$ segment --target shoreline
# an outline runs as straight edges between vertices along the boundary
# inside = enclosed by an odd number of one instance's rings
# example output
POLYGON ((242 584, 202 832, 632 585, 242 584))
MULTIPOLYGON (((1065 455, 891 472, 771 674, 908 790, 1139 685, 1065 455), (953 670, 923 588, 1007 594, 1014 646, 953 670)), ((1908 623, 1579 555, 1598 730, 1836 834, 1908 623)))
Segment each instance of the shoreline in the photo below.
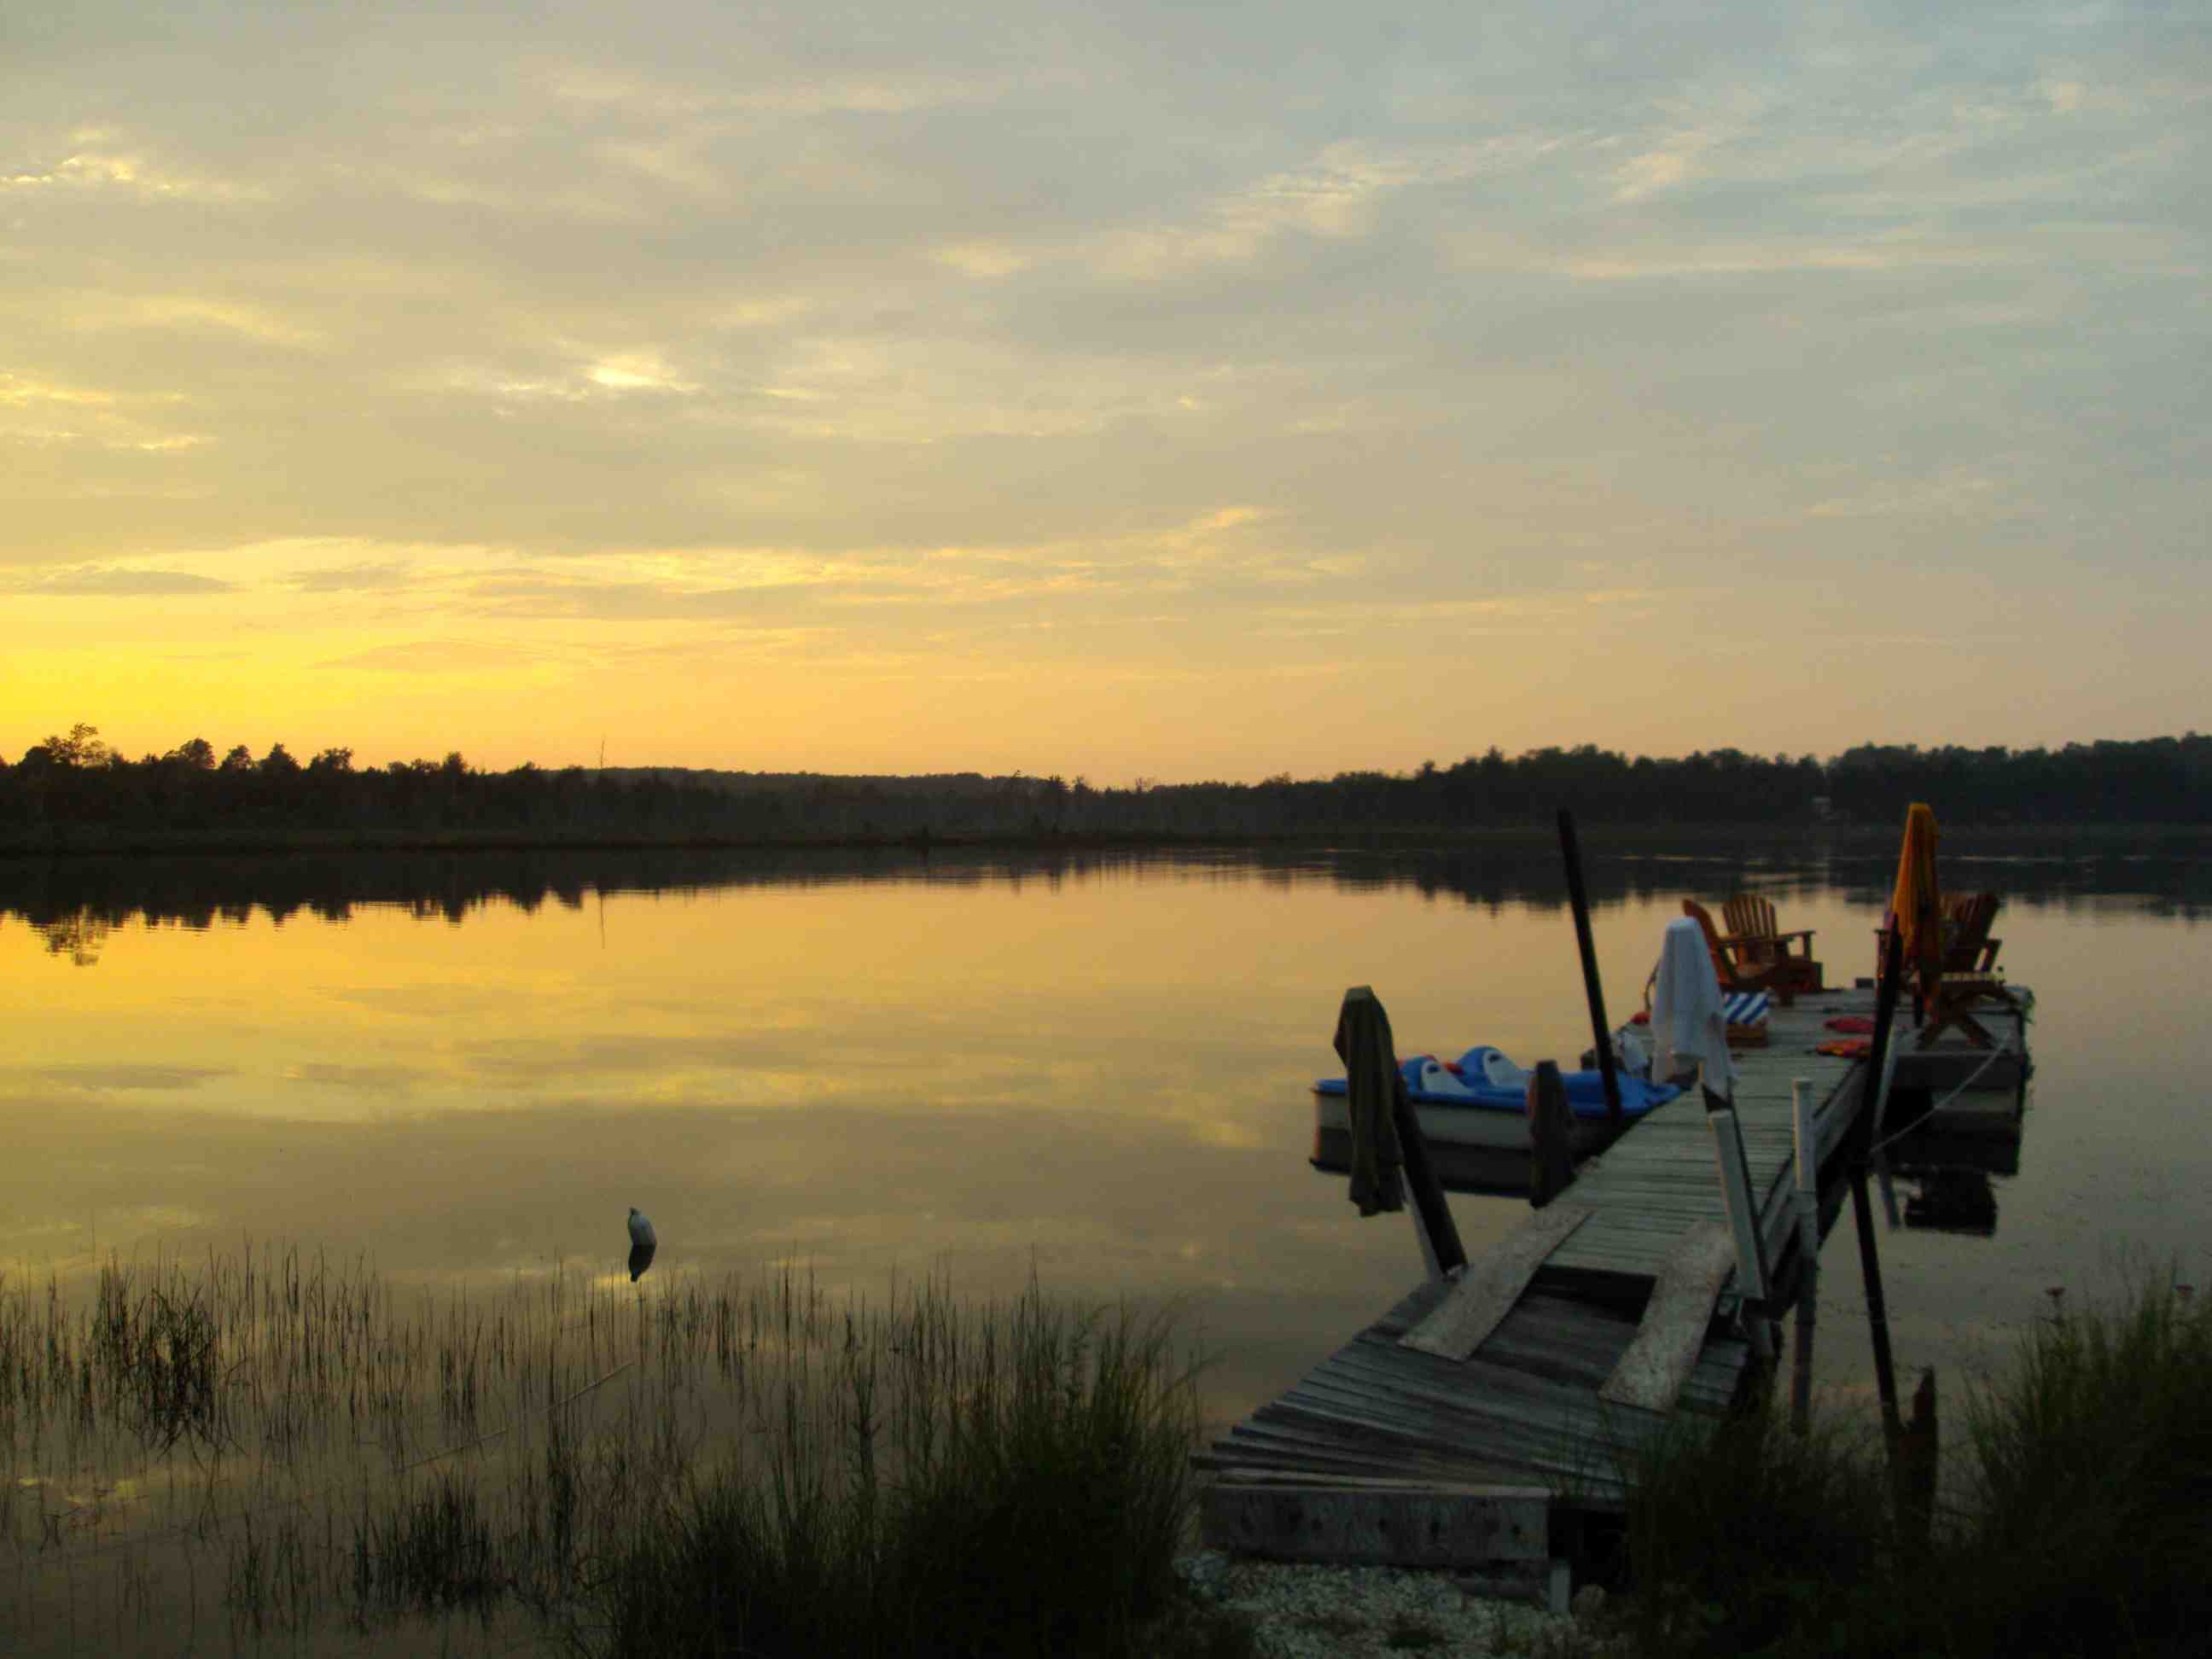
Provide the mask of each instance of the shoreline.
MULTIPOLYGON (((786 836, 699 833, 530 832, 512 830, 286 830, 86 833, 0 837, 0 861, 415 854, 669 852, 1024 853, 1268 849, 1396 852, 1450 851, 1552 841, 1555 832, 1548 823, 1517 823, 1426 827, 1356 827, 1270 834, 1162 830, 1091 830, 786 836)), ((1896 826, 1887 823, 1634 823, 1595 821, 1577 825, 1583 845, 1615 851, 1625 846, 1709 849, 1716 855, 1734 848, 1785 844, 1801 852, 1812 844, 1844 852, 1885 850, 1895 845, 1896 826)), ((1987 825, 1960 821, 1944 825, 1948 842, 1999 841, 2013 849, 2075 848, 2089 855, 2114 844, 2197 846, 2212 840, 2212 826, 2099 822, 1987 825)), ((1954 848, 1951 856, 1972 856, 1972 848, 1954 848)))

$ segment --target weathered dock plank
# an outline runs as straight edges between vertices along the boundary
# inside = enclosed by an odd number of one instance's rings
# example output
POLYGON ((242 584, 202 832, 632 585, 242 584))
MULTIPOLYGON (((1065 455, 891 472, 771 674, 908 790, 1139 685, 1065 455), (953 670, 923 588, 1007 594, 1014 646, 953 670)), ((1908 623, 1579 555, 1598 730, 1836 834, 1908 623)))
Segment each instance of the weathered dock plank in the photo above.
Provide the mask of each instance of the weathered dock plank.
POLYGON ((1470 1263, 1442 1305, 1402 1338, 1403 1345, 1453 1359, 1464 1359, 1478 1347, 1510 1310, 1547 1255, 1595 1212, 1584 1206, 1559 1204, 1540 1212, 1477 1261, 1470 1263))
POLYGON ((1496 1561, 1542 1561, 1547 1555, 1548 1487, 1521 1486, 1434 1486, 1415 1489, 1389 1484, 1361 1488, 1336 1483, 1296 1485, 1272 1482, 1215 1485, 1204 1494, 1202 1522, 1210 1540, 1237 1552, 1279 1559, 1392 1564, 1433 1567, 1470 1567, 1496 1561))
POLYGON ((1734 1263, 1734 1243, 1726 1228, 1705 1222, 1681 1235, 1662 1264, 1652 1296, 1635 1340, 1597 1392, 1601 1401, 1662 1412, 1672 1408, 1704 1343, 1718 1293, 1734 1263))

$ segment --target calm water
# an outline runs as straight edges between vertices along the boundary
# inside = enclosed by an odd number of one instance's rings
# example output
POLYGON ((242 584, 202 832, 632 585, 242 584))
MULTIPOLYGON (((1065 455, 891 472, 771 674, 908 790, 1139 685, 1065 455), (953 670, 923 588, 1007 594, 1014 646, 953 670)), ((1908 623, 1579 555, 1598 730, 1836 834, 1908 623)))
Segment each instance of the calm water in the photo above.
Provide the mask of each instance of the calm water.
MULTIPOLYGON (((1079 1297, 1176 1297, 1212 1352, 1209 1412, 1229 1418, 1279 1389, 1415 1282, 1419 1261, 1404 1218, 1357 1218, 1340 1180, 1310 1170, 1310 1079, 1336 1069, 1328 1042, 1343 988, 1374 984, 1407 1051, 1494 1042, 1521 1060, 1577 1055, 1590 1039, 1556 856, 1534 842, 1475 856, 1161 857, 1055 863, 697 856, 40 866, 0 871, 0 983, 12 1018, 0 1086, 0 1270, 78 1283, 98 1259, 293 1240, 404 1280, 484 1284, 623 1257, 627 1206, 648 1211, 662 1240, 655 1276, 803 1262, 835 1286, 945 1270, 962 1292, 1002 1294, 1028 1277, 1079 1297)), ((2208 1282, 2202 988, 2212 973, 2206 887, 2191 848, 2022 853, 1955 835, 1945 842, 1947 885, 2005 890, 2003 964, 2038 991, 2038 1066, 2016 1175, 1992 1177, 1996 1230, 1986 1238, 1907 1228, 1882 1240, 1899 1363, 1958 1370, 2045 1307, 2047 1285, 2094 1291, 2141 1261, 2208 1282)), ((1678 898, 1758 884, 1817 939, 1832 982, 1867 971, 1891 856, 1799 848, 1703 858, 1592 852, 1597 939, 1616 1019, 1631 1010, 1678 898)), ((1865 1387, 1863 1310, 1847 1249, 1824 1278, 1821 1376, 1836 1390, 1865 1387)), ((1517 1224, 1523 1202, 1459 1194, 1453 1206, 1471 1250, 1517 1224)))

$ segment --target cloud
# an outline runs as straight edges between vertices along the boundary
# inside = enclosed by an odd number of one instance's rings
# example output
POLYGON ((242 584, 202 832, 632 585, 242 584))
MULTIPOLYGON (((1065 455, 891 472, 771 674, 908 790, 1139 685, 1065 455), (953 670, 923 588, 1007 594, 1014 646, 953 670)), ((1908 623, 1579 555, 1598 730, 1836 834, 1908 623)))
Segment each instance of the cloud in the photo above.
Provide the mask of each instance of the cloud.
POLYGON ((1994 477, 1953 471, 1934 477, 1886 479, 1871 483, 1851 495, 1826 497, 1805 508, 1805 517, 1813 520, 1919 517, 1991 520, 2014 516, 2023 509, 2021 498, 1994 477))
POLYGON ((387 592, 404 587, 414 567, 405 560, 366 562, 301 572, 289 578, 289 585, 305 592, 387 592))
POLYGON ((170 198, 210 203, 248 203, 266 201, 271 193, 264 187, 252 183, 179 173, 149 159, 143 152, 86 149, 71 153, 52 162, 0 174, 0 192, 33 192, 119 191, 143 199, 170 198))
POLYGON ((305 1062, 285 1067, 285 1076, 289 1079, 343 1091, 384 1094, 406 1094, 434 1075, 422 1068, 392 1065, 358 1066, 329 1062, 305 1062))
POLYGON ((44 595, 117 598, 221 594, 236 591, 233 583, 185 572, 122 567, 86 566, 21 580, 14 585, 14 592, 44 595))
POLYGON ((73 296, 54 320, 71 331, 131 330, 184 334, 210 332, 238 336, 258 343, 300 349, 327 343, 325 332, 314 325, 295 321, 264 305, 201 295, 143 293, 137 295, 84 295, 73 296))
POLYGON ((530 647, 474 640, 441 639, 393 642, 322 660, 313 665, 319 670, 351 670, 402 674, 471 674, 488 668, 501 668, 544 661, 549 653, 530 647))
POLYGON ((169 1065, 120 1063, 64 1065, 35 1068, 33 1075, 71 1090, 93 1091, 170 1091, 196 1089, 210 1080, 237 1075, 234 1068, 169 1065))

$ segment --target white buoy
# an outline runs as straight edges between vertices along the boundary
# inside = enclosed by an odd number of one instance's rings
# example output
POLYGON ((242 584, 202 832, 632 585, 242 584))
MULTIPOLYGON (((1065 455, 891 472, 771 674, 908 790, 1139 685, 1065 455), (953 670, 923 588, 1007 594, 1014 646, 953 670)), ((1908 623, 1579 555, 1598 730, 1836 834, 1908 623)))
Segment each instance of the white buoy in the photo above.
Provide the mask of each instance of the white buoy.
POLYGON ((657 1238, 651 1220, 634 1206, 629 1209, 628 1224, 629 1233, 634 1246, 647 1249, 657 1248, 657 1238))

